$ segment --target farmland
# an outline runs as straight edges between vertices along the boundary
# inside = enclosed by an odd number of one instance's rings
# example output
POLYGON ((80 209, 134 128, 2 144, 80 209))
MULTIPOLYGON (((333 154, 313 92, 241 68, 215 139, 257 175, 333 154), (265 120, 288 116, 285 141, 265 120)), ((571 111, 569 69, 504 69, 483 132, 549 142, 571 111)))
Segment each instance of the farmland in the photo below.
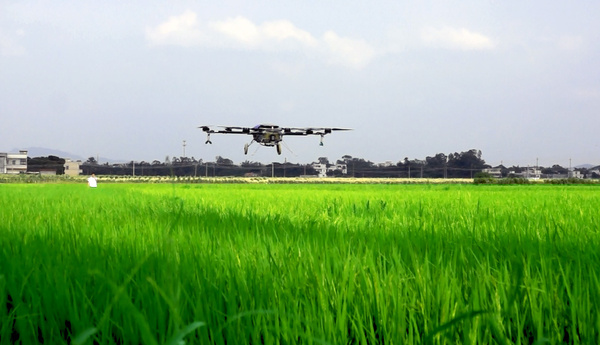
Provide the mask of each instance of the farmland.
POLYGON ((0 184, 0 344, 22 343, 123 344, 296 344, 395 344, 412 343, 457 344, 600 343, 600 238, 599 225, 600 186, 563 186, 541 185, 513 186, 438 185, 196 184, 101 184, 93 190, 82 184, 0 184))

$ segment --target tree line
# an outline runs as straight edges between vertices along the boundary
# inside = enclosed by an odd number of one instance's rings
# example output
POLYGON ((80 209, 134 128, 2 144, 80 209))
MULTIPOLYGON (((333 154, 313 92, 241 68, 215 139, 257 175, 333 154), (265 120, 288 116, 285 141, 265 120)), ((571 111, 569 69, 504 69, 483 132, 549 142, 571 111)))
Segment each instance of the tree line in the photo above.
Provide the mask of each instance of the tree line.
POLYGON ((107 163, 102 164, 98 164, 95 159, 91 157, 81 165, 82 173, 88 175, 92 173, 99 175, 170 176, 216 177, 233 176, 265 176, 288 177, 296 177, 306 175, 314 175, 316 172, 311 164, 280 163, 264 164, 257 162, 246 161, 239 165, 234 164, 232 160, 217 155, 215 161, 211 162, 196 159, 192 157, 173 157, 172 159, 166 158, 164 162, 156 160, 149 162, 144 161, 138 162, 131 161, 126 163, 111 164, 107 163))
POLYGON ((50 155, 46 157, 32 157, 34 158, 27 157, 27 171, 37 173, 44 171, 54 172, 58 175, 64 174, 64 169, 65 159, 61 158, 57 156, 50 155))
MULTIPOLYGON (((188 157, 167 157, 163 162, 156 160, 149 162, 131 162, 116 164, 98 164, 93 156, 81 165, 84 174, 118 175, 155 176, 262 176, 291 177, 318 175, 313 164, 279 163, 264 164, 259 162, 246 161, 238 165, 228 158, 217 156, 214 161, 210 162, 188 157)), ((371 161, 346 155, 332 163, 325 157, 319 158, 319 162, 327 166, 345 166, 346 169, 331 169, 326 173, 329 176, 368 177, 459 178, 469 178, 488 166, 482 158, 482 151, 473 149, 465 152, 447 154, 440 153, 422 160, 406 158, 402 161, 389 165, 380 165, 371 161)))
MULTIPOLYGON (((318 173, 312 164, 302 164, 285 162, 264 164, 259 162, 246 161, 238 165, 228 158, 217 156, 213 162, 197 160, 193 157, 166 157, 164 161, 155 160, 151 162, 143 161, 111 164, 109 163, 99 164, 94 157, 90 157, 80 165, 83 174, 88 175, 92 173, 100 175, 169 176, 219 177, 226 176, 263 176, 288 177, 311 176, 318 173)), ((411 159, 407 157, 398 162, 389 164, 377 164, 371 161, 346 155, 332 163, 325 157, 320 157, 318 162, 329 167, 327 176, 411 178, 472 178, 484 169, 491 168, 482 157, 482 151, 475 149, 462 152, 456 152, 448 154, 440 153, 420 159, 411 159), (342 170, 343 165, 347 168, 342 170)), ((28 158, 28 171, 40 171, 40 169, 55 169, 57 174, 64 174, 64 159, 55 156, 28 158)), ((556 164, 551 167, 539 167, 542 174, 550 175, 557 174, 568 174, 568 169, 556 164)), ((528 168, 516 166, 509 167, 499 166, 503 177, 510 177, 511 172, 520 173, 528 168)), ((577 169, 582 171, 585 177, 600 177, 586 169, 577 169)))

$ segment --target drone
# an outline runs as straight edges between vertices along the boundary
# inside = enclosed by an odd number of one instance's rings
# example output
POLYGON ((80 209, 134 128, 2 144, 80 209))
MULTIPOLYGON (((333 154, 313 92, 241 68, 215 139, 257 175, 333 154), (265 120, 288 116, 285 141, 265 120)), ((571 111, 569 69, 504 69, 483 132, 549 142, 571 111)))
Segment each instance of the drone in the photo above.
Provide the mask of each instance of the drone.
POLYGON ((323 137, 335 131, 341 131, 352 130, 348 128, 334 128, 312 127, 305 128, 285 127, 281 127, 277 125, 269 124, 260 124, 253 127, 221 126, 199 126, 203 131, 207 133, 207 139, 205 144, 212 144, 210 137, 211 134, 245 134, 253 136, 252 142, 244 144, 244 154, 247 154, 250 145, 255 142, 263 146, 271 147, 275 147, 279 156, 281 153, 281 144, 284 135, 300 136, 315 135, 321 135, 320 146, 323 146, 323 137))

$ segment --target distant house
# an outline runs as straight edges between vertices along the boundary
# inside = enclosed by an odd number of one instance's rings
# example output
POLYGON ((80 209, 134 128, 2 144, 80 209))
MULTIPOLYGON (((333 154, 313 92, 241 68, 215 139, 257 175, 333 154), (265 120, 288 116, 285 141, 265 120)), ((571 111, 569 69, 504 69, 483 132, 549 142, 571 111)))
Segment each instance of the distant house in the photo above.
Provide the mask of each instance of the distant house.
POLYGON ((554 179, 564 179, 568 178, 568 175, 566 174, 551 174, 549 177, 549 178, 554 179))
POLYGON ((19 153, 0 153, 0 173, 5 174, 13 174, 26 173, 27 169, 27 158, 28 150, 20 150, 19 153))
POLYGON ((581 171, 575 170, 571 170, 568 172, 568 176, 569 178, 573 178, 582 179, 583 177, 583 173, 582 175, 581 171))
POLYGON ((38 172, 41 175, 56 175, 56 169, 41 168, 38 172))
POLYGON ((514 175, 515 177, 519 177, 529 179, 537 180, 541 178, 541 170, 538 168, 528 167, 519 173, 514 172, 516 171, 511 171, 510 170, 509 175, 514 175))
POLYGON ((312 166, 317 172, 318 173, 318 177, 327 177, 327 173, 330 172, 337 171, 341 171, 342 174, 345 175, 347 174, 347 165, 342 163, 343 164, 333 164, 317 163, 313 163, 312 166))
POLYGON ((327 175, 327 164, 321 163, 313 163, 312 166, 314 168, 318 175, 318 177, 326 177, 327 175))
POLYGON ((383 168, 386 167, 390 167, 395 166, 394 162, 390 161, 386 161, 382 163, 377 164, 379 165, 378 166, 383 168))
POLYGON ((497 178, 501 178, 502 176, 502 168, 500 167, 495 167, 493 168, 487 168, 482 170, 482 172, 486 173, 493 177, 497 178))
POLYGON ((338 163, 338 164, 333 165, 328 168, 329 171, 342 171, 340 172, 344 175, 347 175, 347 164, 343 164, 338 163))
POLYGON ((80 166, 82 162, 79 160, 74 161, 69 159, 66 159, 64 165, 64 171, 65 175, 74 176, 79 176, 82 172, 82 168, 81 170, 80 166))

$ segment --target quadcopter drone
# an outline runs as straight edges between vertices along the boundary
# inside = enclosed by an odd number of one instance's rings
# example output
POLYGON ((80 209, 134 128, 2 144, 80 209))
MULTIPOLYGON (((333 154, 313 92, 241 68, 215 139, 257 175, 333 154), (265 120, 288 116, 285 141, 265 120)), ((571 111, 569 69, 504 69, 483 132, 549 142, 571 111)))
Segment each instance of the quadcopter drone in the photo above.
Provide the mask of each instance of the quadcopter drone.
POLYGON ((323 146, 323 137, 335 131, 341 131, 352 130, 347 128, 335 128, 313 127, 304 128, 286 127, 281 127, 277 125, 269 124, 260 124, 253 127, 221 126, 199 126, 203 131, 207 133, 207 137, 206 144, 212 144, 210 137, 211 134, 244 134, 251 135, 253 138, 251 142, 244 145, 244 153, 247 154, 250 145, 255 142, 263 146, 272 147, 276 147, 277 153, 281 155, 281 144, 282 140, 285 135, 298 136, 317 135, 321 135, 320 145, 323 146))

